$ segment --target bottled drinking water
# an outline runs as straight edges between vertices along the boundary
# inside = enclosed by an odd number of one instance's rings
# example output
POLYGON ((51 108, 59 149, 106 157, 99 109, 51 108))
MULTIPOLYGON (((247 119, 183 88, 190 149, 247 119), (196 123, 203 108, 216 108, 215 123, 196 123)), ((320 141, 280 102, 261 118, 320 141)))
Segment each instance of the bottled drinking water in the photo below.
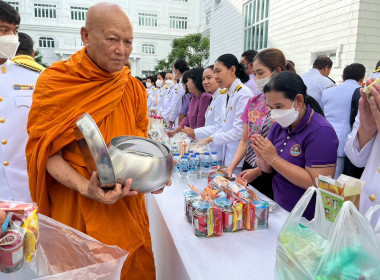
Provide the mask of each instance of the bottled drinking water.
POLYGON ((201 159, 202 161, 202 177, 206 179, 211 171, 211 166, 210 157, 208 152, 205 152, 201 159))
POLYGON ((187 180, 187 177, 189 169, 189 162, 187 157, 185 156, 183 156, 180 161, 180 176, 182 180, 187 180))
POLYGON ((179 153, 174 153, 174 157, 172 158, 176 161, 176 165, 174 169, 174 176, 177 176, 180 172, 180 157, 179 153))
POLYGON ((189 159, 189 165, 188 180, 190 184, 195 184, 197 179, 196 168, 196 155, 194 154, 193 153, 189 159))
POLYGON ((211 159, 211 166, 218 166, 218 159, 217 152, 212 152, 211 159))

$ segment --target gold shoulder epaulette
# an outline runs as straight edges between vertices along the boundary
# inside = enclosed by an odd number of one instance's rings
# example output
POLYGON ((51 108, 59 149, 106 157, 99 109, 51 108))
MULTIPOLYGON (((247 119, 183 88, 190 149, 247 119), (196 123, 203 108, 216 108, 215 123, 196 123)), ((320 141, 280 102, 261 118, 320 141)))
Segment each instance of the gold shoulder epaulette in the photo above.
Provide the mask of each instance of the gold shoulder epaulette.
POLYGON ((17 61, 12 61, 19 66, 20 66, 29 70, 34 71, 39 73, 43 71, 44 71, 45 67, 44 69, 41 65, 41 68, 27 64, 17 61))
POLYGON ((236 88, 236 92, 237 92, 243 87, 242 84, 239 84, 236 88))
POLYGON ((226 94, 228 91, 228 89, 224 88, 226 89, 222 89, 218 92, 221 94, 226 94))
POLYGON ((380 72, 380 66, 373 72, 375 73, 380 72))

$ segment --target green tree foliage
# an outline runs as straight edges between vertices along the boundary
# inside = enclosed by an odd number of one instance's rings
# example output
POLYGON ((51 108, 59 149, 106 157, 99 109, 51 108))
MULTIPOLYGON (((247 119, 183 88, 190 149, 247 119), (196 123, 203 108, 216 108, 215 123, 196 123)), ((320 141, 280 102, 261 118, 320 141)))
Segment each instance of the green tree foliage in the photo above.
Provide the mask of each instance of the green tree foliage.
POLYGON ((208 38, 204 38, 200 32, 195 34, 190 34, 182 38, 177 38, 172 41, 171 47, 172 47, 171 51, 166 59, 157 60, 157 63, 154 69, 156 72, 160 70, 169 70, 177 59, 185 59, 188 63, 189 67, 204 66, 203 63, 207 60, 209 56, 209 52, 210 42, 208 38))
POLYGON ((35 50, 35 55, 34 60, 39 64, 46 68, 50 66, 42 61, 43 59, 42 53, 38 50, 35 50))

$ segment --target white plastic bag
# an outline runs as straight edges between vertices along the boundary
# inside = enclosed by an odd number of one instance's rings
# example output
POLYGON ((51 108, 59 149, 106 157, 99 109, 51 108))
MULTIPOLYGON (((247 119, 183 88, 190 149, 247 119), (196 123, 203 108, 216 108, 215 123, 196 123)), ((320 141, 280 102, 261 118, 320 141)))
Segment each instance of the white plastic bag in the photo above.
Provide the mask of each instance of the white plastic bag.
POLYGON ((41 279, 68 280, 66 279, 97 280, 102 279, 107 280, 112 279, 119 280, 122 267, 127 257, 128 252, 116 246, 109 246, 102 243, 85 234, 65 225, 43 215, 39 215, 40 236, 39 243, 36 254, 30 263, 24 263, 23 267, 18 271, 10 274, 0 273, 0 279, 41 279))
POLYGON ((380 217, 377 222, 372 220, 374 213, 380 210, 380 205, 376 205, 371 207, 366 211, 365 216, 372 225, 373 225, 372 223, 373 221, 375 225, 374 228, 373 228, 379 242, 380 242, 380 217))
POLYGON ((327 247, 317 273, 315 279, 319 280, 336 279, 380 279, 380 247, 369 221, 360 213, 351 201, 345 201, 337 217, 330 233, 327 247))
POLYGON ((324 210, 321 195, 317 188, 311 186, 300 199, 285 222, 278 237, 276 253, 275 278, 278 280, 299 280, 314 279, 314 275, 326 246, 327 228, 324 210), (302 216, 315 192, 316 194, 316 202, 314 219, 309 221, 302 217, 302 216))

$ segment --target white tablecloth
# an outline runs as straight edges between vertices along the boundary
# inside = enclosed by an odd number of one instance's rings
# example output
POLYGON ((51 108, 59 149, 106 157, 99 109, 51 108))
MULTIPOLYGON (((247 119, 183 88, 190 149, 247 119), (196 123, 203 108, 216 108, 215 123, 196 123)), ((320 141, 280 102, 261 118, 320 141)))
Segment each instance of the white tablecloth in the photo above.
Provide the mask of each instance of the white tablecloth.
MULTIPOLYGON (((226 233, 219 237, 198 237, 194 235, 192 225, 186 221, 184 213, 184 202, 183 191, 188 188, 182 184, 175 183, 171 186, 166 188, 163 194, 155 195, 146 195, 153 249, 158 280, 185 279, 274 279, 274 269, 276 253, 277 236, 289 213, 283 209, 279 207, 269 215, 269 229, 249 231, 243 230, 238 232, 226 233)), ((269 199, 258 193, 260 198, 269 199)), ((201 183, 206 187, 206 179, 201 183)))

